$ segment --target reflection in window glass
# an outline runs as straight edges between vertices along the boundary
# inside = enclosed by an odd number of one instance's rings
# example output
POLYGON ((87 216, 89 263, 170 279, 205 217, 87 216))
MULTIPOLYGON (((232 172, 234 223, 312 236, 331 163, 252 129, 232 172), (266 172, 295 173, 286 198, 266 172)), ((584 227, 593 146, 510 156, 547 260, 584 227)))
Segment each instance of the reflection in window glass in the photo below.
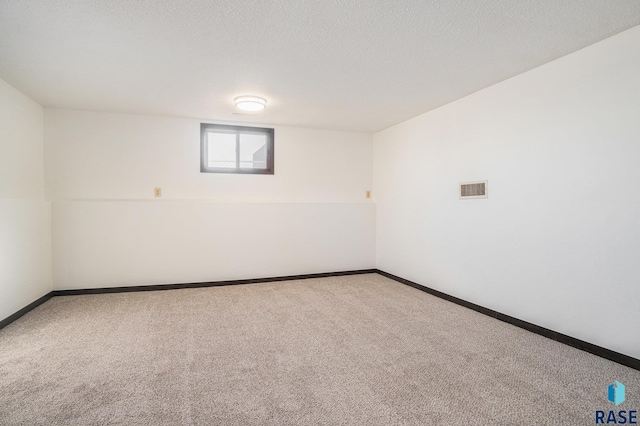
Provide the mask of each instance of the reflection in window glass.
POLYGON ((240 168, 246 168, 265 169, 267 165, 267 139, 266 135, 258 134, 240 134, 240 168))

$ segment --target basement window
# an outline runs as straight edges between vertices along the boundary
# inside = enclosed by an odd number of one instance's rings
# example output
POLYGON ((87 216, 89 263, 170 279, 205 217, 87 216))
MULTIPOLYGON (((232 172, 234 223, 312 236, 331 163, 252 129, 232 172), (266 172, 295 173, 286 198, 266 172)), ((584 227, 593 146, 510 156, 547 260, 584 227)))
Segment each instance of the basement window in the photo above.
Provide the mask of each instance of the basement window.
POLYGON ((222 125, 201 123, 201 172, 208 173, 270 174, 274 174, 274 129, 268 128, 222 125))

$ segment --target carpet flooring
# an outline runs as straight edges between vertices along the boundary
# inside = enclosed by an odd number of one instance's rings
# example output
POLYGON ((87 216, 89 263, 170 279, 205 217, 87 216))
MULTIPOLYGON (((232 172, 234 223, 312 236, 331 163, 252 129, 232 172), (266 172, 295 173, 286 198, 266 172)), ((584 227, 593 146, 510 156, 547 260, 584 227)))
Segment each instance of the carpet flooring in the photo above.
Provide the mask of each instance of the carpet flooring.
POLYGON ((55 297, 0 331, 0 425, 289 425, 586 425, 595 423, 595 410, 640 410, 640 372, 545 338, 443 300, 375 274, 208 288, 129 293, 55 297), (626 401, 618 407, 607 401, 607 386, 617 380, 626 385, 626 401))

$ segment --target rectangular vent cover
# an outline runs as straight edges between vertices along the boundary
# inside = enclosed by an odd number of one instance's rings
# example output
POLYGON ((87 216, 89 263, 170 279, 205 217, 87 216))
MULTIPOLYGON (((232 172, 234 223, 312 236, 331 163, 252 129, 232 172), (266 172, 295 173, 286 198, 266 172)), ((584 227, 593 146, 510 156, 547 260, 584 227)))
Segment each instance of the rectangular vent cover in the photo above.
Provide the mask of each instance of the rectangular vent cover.
POLYGON ((459 193, 460 199, 469 199, 488 198, 488 180, 483 181, 467 182, 460 184, 459 193))

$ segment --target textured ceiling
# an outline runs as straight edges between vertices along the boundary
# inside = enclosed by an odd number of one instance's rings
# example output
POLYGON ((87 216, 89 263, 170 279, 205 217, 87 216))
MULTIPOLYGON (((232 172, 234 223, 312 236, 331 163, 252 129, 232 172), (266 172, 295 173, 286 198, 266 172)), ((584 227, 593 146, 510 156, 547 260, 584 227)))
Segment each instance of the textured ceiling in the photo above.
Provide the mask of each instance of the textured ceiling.
POLYGON ((375 132, 567 54, 640 23, 640 2, 627 0, 387 0, 116 0, 102 1, 0 0, 0 77, 45 106, 91 110, 138 113, 266 123, 343 130, 375 132), (268 109, 254 116, 237 115, 231 100, 241 94, 255 94, 269 99, 268 109))

